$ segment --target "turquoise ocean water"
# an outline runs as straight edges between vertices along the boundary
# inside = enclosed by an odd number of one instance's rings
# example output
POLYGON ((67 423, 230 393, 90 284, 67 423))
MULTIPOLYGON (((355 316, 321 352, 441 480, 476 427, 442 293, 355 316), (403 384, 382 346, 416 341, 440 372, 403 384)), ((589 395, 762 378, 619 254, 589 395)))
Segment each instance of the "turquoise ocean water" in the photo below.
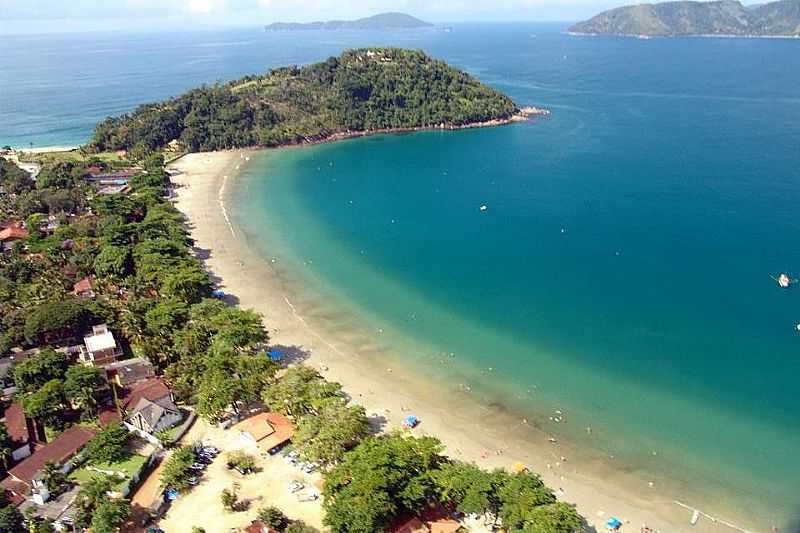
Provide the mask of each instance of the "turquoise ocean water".
POLYGON ((237 221, 267 257, 277 257, 333 306, 346 305, 396 355, 426 374, 469 384, 478 396, 540 419, 557 407, 568 413, 570 424, 551 429, 581 442, 588 424, 594 428, 591 445, 649 474, 664 474, 699 491, 712 508, 734 508, 757 524, 795 525, 800 513, 800 333, 800 292, 779 289, 769 276, 784 271, 800 276, 800 42, 784 40, 577 38, 561 34, 562 25, 455 25, 454 31, 395 34, 309 34, 301 44, 287 34, 265 34, 254 30, 170 35, 57 36, 44 39, 0 37, 10 60, 0 80, 0 142, 20 145, 82 143, 97 119, 205 82, 236 77, 286 63, 315 61, 349 46, 392 44, 423 49, 473 73, 523 104, 543 105, 554 111, 549 119, 495 129, 376 137, 258 156, 233 191, 237 221), (70 53, 93 59, 105 68, 74 70, 63 63, 70 53))

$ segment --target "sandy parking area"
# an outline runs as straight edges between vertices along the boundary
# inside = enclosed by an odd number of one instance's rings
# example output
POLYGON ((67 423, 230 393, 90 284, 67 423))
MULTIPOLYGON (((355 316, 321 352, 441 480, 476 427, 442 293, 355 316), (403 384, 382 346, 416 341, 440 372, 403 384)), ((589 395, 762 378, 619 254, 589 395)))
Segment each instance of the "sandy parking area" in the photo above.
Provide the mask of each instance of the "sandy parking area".
POLYGON ((188 444, 201 440, 204 445, 213 445, 221 450, 221 454, 206 470, 199 484, 176 500, 158 525, 168 533, 190 533, 193 526, 200 526, 209 532, 226 532, 249 525, 261 507, 272 505, 279 507, 289 518, 303 520, 308 524, 320 528, 322 515, 321 498, 314 502, 300 503, 295 495, 288 493, 287 486, 291 480, 300 480, 306 487, 300 494, 305 494, 310 489, 320 492, 321 478, 319 473, 308 475, 286 462, 282 456, 262 458, 257 447, 240 436, 236 430, 223 430, 199 419, 181 442, 188 444), (235 450, 243 450, 257 457, 257 466, 261 471, 247 476, 225 469, 225 454, 235 450), (244 512, 229 513, 224 510, 219 496, 223 489, 236 487, 240 500, 250 502, 250 508, 244 512))

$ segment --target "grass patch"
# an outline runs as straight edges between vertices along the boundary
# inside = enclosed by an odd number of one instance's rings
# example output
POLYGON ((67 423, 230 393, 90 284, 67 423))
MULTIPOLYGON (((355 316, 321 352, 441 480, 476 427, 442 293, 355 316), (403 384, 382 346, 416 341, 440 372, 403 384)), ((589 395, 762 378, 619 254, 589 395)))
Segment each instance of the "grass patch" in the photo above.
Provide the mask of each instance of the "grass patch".
POLYGON ((140 472, 149 459, 145 456, 137 454, 132 454, 124 461, 111 464, 101 463, 96 465, 86 466, 82 467, 71 472, 69 478, 80 484, 82 484, 103 473, 96 470, 107 471, 120 472, 125 475, 125 479, 114 476, 117 481, 114 486, 115 491, 121 489, 136 473, 140 472))
POLYGON ((69 162, 82 164, 87 160, 93 158, 99 159, 109 164, 113 167, 117 167, 130 165, 130 162, 124 160, 114 152, 91 153, 83 154, 78 149, 69 151, 39 153, 27 152, 18 153, 20 162, 34 162, 43 165, 54 163, 69 162))

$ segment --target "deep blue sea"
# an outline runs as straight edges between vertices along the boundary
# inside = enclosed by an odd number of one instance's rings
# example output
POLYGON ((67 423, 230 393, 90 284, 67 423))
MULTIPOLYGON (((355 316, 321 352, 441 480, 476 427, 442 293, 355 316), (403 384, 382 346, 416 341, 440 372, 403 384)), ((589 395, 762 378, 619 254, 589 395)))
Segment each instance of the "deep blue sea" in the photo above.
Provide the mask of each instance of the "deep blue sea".
POLYGON ((140 35, 110 34, 0 38, 5 57, 0 77, 0 145, 58 145, 85 142, 98 119, 206 82, 230 79, 285 64, 312 62, 354 46, 388 44, 422 49, 468 71, 523 103, 551 108, 550 118, 502 128, 378 137, 264 154, 249 168, 236 197, 239 222, 251 236, 271 228, 262 251, 294 265, 299 275, 362 313, 364 323, 385 330, 384 341, 426 372, 436 373, 442 354, 455 354, 446 375, 467 381, 478 394, 540 419, 556 406, 570 414, 570 427, 551 428, 579 441, 584 427, 593 426, 592 445, 654 476, 666 475, 701 492, 711 509, 734 509, 760 526, 785 525, 800 517, 800 332, 800 292, 780 289, 770 277, 784 271, 800 278, 800 42, 795 40, 586 38, 566 36, 559 25, 508 24, 454 26, 454 32, 268 34, 255 30, 140 35))

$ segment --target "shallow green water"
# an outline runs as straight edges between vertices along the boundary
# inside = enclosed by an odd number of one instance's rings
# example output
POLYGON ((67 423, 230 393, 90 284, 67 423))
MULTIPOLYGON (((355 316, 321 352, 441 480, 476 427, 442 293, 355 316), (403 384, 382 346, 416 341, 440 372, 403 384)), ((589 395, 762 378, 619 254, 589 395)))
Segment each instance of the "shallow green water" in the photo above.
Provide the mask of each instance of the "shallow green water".
POLYGON ((797 64, 796 44, 758 41, 726 43, 710 40, 660 40, 649 48, 630 40, 578 40, 552 35, 537 39, 537 63, 524 56, 467 54, 466 65, 522 102, 550 104, 555 114, 546 121, 475 131, 385 136, 265 154, 249 168, 234 194, 238 222, 266 256, 289 264, 334 306, 345 299, 384 345, 421 371, 472 387, 476 397, 499 402, 548 423, 546 414, 557 408, 568 413, 570 424, 546 427, 622 459, 628 466, 691 486, 711 508, 736 509, 758 524, 788 524, 800 511, 800 419, 797 393, 800 293, 778 289, 769 275, 799 267, 797 201, 800 197, 798 138, 800 102, 795 91, 798 73, 773 69, 776 56, 797 64), (722 68, 736 60, 738 72, 722 68))

